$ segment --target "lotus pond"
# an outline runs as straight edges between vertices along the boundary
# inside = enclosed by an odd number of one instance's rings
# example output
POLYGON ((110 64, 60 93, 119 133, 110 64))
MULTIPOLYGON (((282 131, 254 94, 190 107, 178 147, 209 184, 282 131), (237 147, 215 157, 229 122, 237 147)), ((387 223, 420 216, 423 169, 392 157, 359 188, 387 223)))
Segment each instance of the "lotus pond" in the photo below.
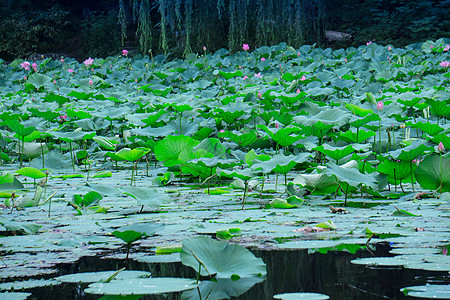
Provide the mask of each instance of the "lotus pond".
POLYGON ((93 299, 137 299, 150 294, 162 299, 221 299, 235 297, 246 299, 356 299, 449 298, 449 235, 450 164, 449 154, 450 74, 447 41, 439 40, 397 48, 370 43, 361 47, 335 50, 306 46, 296 49, 284 44, 231 54, 225 49, 170 61, 166 56, 89 58, 81 64, 71 58, 38 60, 34 66, 19 59, 0 66, 0 193, 1 297, 46 299, 55 292, 66 298, 93 299))

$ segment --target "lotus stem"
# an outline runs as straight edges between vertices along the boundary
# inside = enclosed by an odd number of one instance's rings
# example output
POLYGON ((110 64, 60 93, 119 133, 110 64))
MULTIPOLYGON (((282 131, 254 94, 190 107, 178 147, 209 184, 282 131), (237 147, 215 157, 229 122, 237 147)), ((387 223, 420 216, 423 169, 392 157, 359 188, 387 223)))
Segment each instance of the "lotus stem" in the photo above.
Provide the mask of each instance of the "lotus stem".
POLYGON ((127 243, 127 253, 125 261, 127 261, 129 257, 130 250, 131 246, 131 243, 127 243))
POLYGON ((264 179, 265 177, 263 174, 262 179, 262 186, 260 192, 259 198, 262 199, 262 193, 264 189, 264 185, 265 181, 264 179))
POLYGON ((43 143, 41 141, 40 143, 42 158, 42 168, 45 168, 45 160, 43 147, 43 143))
POLYGON ((75 171, 74 158, 72 144, 69 140, 70 154, 71 152, 71 159, 72 163, 73 171, 75 171))
POLYGON ((24 145, 24 136, 22 136, 22 145, 20 151, 21 149, 20 154, 20 168, 22 168, 23 162, 24 145))
POLYGON ((413 188, 413 192, 415 192, 414 181, 414 179, 412 167, 413 164, 411 160, 410 162, 410 172, 412 187, 413 188))
POLYGON ((439 193, 442 194, 443 178, 443 173, 442 175, 443 170, 442 159, 442 154, 440 151, 440 180, 439 193))
POLYGON ((248 188, 248 180, 245 180, 244 183, 245 187, 244 185, 244 193, 243 197, 242 210, 244 210, 244 208, 246 201, 247 194, 248 188))
POLYGON ((397 192, 396 177, 396 169, 395 168, 393 169, 394 173, 394 182, 395 192, 397 192))
POLYGON ((275 191, 277 191, 278 177, 278 173, 276 173, 276 180, 275 191))

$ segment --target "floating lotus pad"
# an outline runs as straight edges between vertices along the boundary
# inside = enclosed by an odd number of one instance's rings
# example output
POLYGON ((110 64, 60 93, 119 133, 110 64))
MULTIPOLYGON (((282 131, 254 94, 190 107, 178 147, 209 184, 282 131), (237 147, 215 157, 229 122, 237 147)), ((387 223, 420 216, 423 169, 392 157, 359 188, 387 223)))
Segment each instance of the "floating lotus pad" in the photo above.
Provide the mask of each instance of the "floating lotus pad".
POLYGON ((406 296, 414 297, 432 299, 450 299, 450 284, 444 285, 436 285, 429 284, 421 286, 414 286, 402 288, 401 290, 406 296))
POLYGON ((149 278, 135 279, 119 280, 115 279, 107 283, 96 282, 89 285, 85 292, 90 294, 105 295, 134 295, 138 294, 143 295, 158 294, 176 292, 192 289, 197 287, 196 281, 192 279, 163 277, 161 278, 149 278))
POLYGON ((326 300, 330 298, 330 297, 324 294, 314 293, 304 292, 300 292, 302 293, 287 293, 274 295, 274 299, 285 300, 294 300, 298 299, 313 300, 326 300))

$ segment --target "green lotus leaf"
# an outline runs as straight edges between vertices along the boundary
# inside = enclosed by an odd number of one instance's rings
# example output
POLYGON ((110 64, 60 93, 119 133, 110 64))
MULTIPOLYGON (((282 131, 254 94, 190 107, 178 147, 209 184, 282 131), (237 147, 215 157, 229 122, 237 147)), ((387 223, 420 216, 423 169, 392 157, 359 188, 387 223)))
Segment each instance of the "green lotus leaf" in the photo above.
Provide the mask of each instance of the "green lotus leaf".
POLYGON ((259 161, 266 161, 270 160, 270 156, 265 154, 263 154, 257 155, 253 149, 251 149, 245 156, 245 162, 251 167, 256 159, 259 161))
POLYGON ((81 92, 73 90, 71 92, 67 94, 67 96, 72 97, 74 97, 80 100, 89 100, 92 96, 94 94, 93 92, 89 93, 81 92))
POLYGON ((67 142, 71 142, 81 140, 85 140, 92 139, 96 134, 97 133, 93 132, 73 131, 69 132, 51 131, 50 134, 54 137, 63 141, 67 142))
POLYGON ((295 300, 299 299, 310 300, 326 300, 330 298, 328 295, 316 293, 302 292, 298 292, 300 293, 286 293, 274 295, 274 299, 285 300, 295 300))
POLYGON ((0 222, 8 231, 15 231, 22 232, 29 235, 36 234, 38 231, 42 226, 42 225, 32 223, 22 222, 12 221, 8 221, 10 222, 3 222, 5 223, 0 222))
POLYGON ((196 281, 192 279, 162 277, 160 278, 147 278, 123 280, 113 280, 107 283, 92 283, 84 291, 89 294, 104 295, 144 295, 163 294, 193 289, 197 287, 196 281))
POLYGON ((160 193, 155 189, 151 188, 139 187, 135 187, 125 186, 121 188, 126 194, 131 196, 136 199, 139 205, 145 205, 156 206, 172 202, 172 198, 165 194, 160 193))
POLYGON ((410 162, 422 155, 423 155, 432 150, 433 150, 433 147, 424 145, 425 141, 421 140, 417 140, 412 142, 412 144, 402 149, 399 149, 388 154, 397 160, 408 161, 410 162))
POLYGON ((32 295, 31 293, 21 292, 3 292, 1 293, 0 294, 0 298, 6 300, 25 300, 31 296, 32 295))
POLYGON ((310 156, 310 153, 302 153, 296 156, 294 155, 285 156, 284 154, 278 154, 274 156, 268 161, 259 161, 257 160, 253 163, 252 168, 254 170, 262 170, 263 173, 267 173, 274 172, 281 174, 286 174, 295 167, 298 163, 302 163, 308 160, 310 156))
POLYGON ((284 147, 292 145, 293 143, 302 138, 304 138, 300 135, 293 136, 290 134, 295 133, 300 131, 302 130, 298 127, 276 128, 270 129, 266 126, 262 124, 258 124, 257 128, 263 129, 271 138, 274 142, 278 143, 280 146, 284 147))
POLYGON ((293 118, 296 123, 303 125, 310 126, 314 125, 319 122, 325 125, 341 126, 345 124, 349 121, 351 117, 350 113, 337 108, 330 108, 322 111, 315 115, 311 116, 312 115, 304 116, 297 116, 293 118))
POLYGON ((10 128, 13 132, 17 133, 20 137, 24 137, 32 133, 36 130, 35 127, 25 127, 20 121, 16 120, 7 120, 3 122, 3 123, 10 128))
POLYGON ((8 183, 12 183, 14 180, 14 176, 10 173, 4 173, 0 175, 0 185, 6 184, 8 183))
POLYGON ((330 162, 327 165, 328 168, 323 171, 323 173, 329 176, 335 176, 340 182, 344 182, 348 184, 353 187, 358 187, 364 184, 365 185, 371 187, 375 189, 377 185, 376 184, 376 179, 372 176, 360 173, 358 169, 345 167, 336 165, 330 162))
POLYGON ((377 166, 377 171, 383 174, 388 175, 388 181, 392 184, 398 184, 405 179, 409 179, 411 171, 411 164, 406 161, 401 161, 385 160, 377 166))
POLYGON ((94 191, 91 191, 82 196, 78 194, 74 194, 73 197, 72 202, 77 205, 84 207, 92 206, 97 204, 103 198, 98 192, 94 191))
POLYGON ((276 198, 269 202, 269 203, 273 208, 277 208, 286 209, 295 208, 302 204, 305 201, 294 195, 286 199, 276 198))
POLYGON ((359 128, 367 124, 368 123, 375 121, 380 121, 381 119, 379 115, 378 114, 374 114, 372 110, 371 113, 366 115, 362 118, 352 118, 349 124, 354 127, 359 128))
MULTIPOLYGON (((73 274, 69 274, 61 276, 56 277, 55 280, 67 283, 85 283, 104 282, 116 273, 118 271, 102 271, 98 272, 86 272, 73 274)), ((151 273, 146 271, 125 270, 118 273, 114 278, 116 280, 124 280, 142 278, 146 278, 150 277, 151 273)))
POLYGON ((49 76, 42 74, 38 73, 34 73, 29 76, 28 77, 27 83, 30 84, 31 84, 37 89, 41 87, 42 86, 50 85, 52 80, 49 76))
POLYGON ((299 185, 309 190, 313 194, 328 194, 336 191, 338 187, 338 183, 333 176, 329 176, 323 173, 319 174, 300 174, 296 176, 292 182, 294 184, 299 185))
POLYGON ((201 236, 183 240, 182 250, 180 254, 181 260, 184 265, 191 267, 198 272, 200 264, 200 276, 216 275, 216 278, 230 278, 234 275, 241 277, 260 277, 266 275, 266 266, 261 258, 256 258, 248 249, 236 244, 229 244, 225 242, 214 240, 208 237, 201 236))
POLYGON ((115 150, 115 145, 109 140, 103 137, 99 136, 94 136, 92 139, 99 144, 102 148, 106 150, 113 151, 115 150))
POLYGON ((422 122, 413 123, 411 122, 406 122, 405 124, 406 126, 410 126, 413 128, 417 128, 430 135, 430 136, 434 136, 438 134, 444 130, 444 128, 443 128, 437 124, 432 124, 429 122, 424 123, 422 122))
POLYGON ((348 145, 343 147, 339 147, 329 146, 328 144, 324 144, 317 147, 313 148, 313 150, 316 150, 337 161, 349 155, 358 149, 355 148, 360 148, 353 145, 348 145))
POLYGON ((169 167, 181 164, 183 161, 179 161, 179 156, 182 151, 193 152, 193 147, 198 145, 198 141, 195 140, 190 137, 181 135, 179 136, 168 136, 163 139, 156 144, 154 152, 157 160, 164 162, 165 166, 169 167))
POLYGON ((426 99, 426 101, 431 107, 432 111, 436 114, 441 117, 448 117, 450 114, 450 104, 449 106, 450 101, 448 100, 444 100, 426 99))
POLYGON ((446 192, 450 192, 450 157, 442 157, 439 155, 430 155, 425 158, 418 166, 415 171, 415 176, 418 182, 422 188, 432 190, 439 190, 440 193, 446 192))
POLYGON ((236 167, 232 169, 234 170, 226 170, 219 168, 217 168, 216 172, 220 178, 220 176, 236 177, 242 180, 249 180, 257 175, 256 174, 255 172, 248 168, 246 169, 241 169, 236 167))
POLYGON ((420 286, 413 286, 402 288, 401 290, 406 296, 413 297, 429 299, 450 299, 450 284, 427 284, 420 286))
POLYGON ((443 133, 442 133, 435 135, 431 140, 437 144, 440 142, 442 142, 445 148, 446 149, 450 149, 450 135, 443 133))
POLYGON ((92 174, 92 178, 101 178, 112 177, 112 172, 110 171, 106 171, 106 170, 104 171, 100 171, 96 173, 93 176, 92 174))
POLYGON ((354 130, 350 129, 350 130, 344 132, 340 134, 338 138, 346 142, 353 143, 364 143, 367 139, 376 135, 376 132, 375 132, 371 130, 367 131, 363 130, 354 130))
POLYGON ((152 236, 158 231, 165 227, 161 224, 151 223, 137 223, 134 224, 123 226, 115 230, 112 234, 118 238, 122 239, 125 243, 130 244, 136 241, 147 237, 152 236))
POLYGON ((133 149, 127 148, 123 148, 118 152, 115 154, 125 160, 133 162, 138 160, 148 153, 149 151, 150 153, 150 149, 144 148, 139 148, 133 149))
POLYGON ((219 134, 219 138, 223 138, 224 137, 229 138, 240 146, 245 147, 256 142, 258 138, 256 130, 250 130, 249 132, 245 133, 241 133, 239 132, 238 134, 230 131, 220 132, 219 134))
POLYGON ((87 119, 92 118, 92 115, 87 112, 82 110, 78 111, 76 111, 72 109, 67 109, 67 111, 66 112, 68 117, 72 118, 83 119, 87 119))
POLYGON ((226 156, 226 148, 221 144, 220 140, 219 140, 215 138, 206 138, 196 146, 192 148, 194 149, 192 150, 196 151, 200 149, 203 149, 212 154, 216 157, 225 158, 226 156))
POLYGON ((327 229, 333 230, 337 230, 337 226, 330 220, 329 221, 323 222, 316 225, 314 226, 317 227, 327 229))
POLYGON ((14 172, 21 175, 35 179, 38 179, 46 177, 45 173, 35 168, 31 167, 24 167, 14 172))
POLYGON ((242 77, 243 75, 241 71, 229 72, 227 72, 219 71, 219 74, 227 80, 228 80, 237 76, 242 77))

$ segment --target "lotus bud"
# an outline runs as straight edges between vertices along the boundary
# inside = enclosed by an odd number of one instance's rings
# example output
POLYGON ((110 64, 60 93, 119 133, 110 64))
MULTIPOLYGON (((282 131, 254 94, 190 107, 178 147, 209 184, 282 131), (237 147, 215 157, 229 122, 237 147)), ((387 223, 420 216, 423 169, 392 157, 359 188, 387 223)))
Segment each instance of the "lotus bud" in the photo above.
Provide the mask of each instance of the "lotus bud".
POLYGON ((258 90, 257 97, 257 98, 261 99, 262 97, 262 93, 259 91, 258 90))
POLYGON ((381 101, 380 100, 377 104, 377 108, 380 112, 383 108, 383 102, 381 101))
POLYGON ((439 142, 438 146, 437 147, 438 152, 443 153, 445 150, 444 146, 442 142, 439 142))

